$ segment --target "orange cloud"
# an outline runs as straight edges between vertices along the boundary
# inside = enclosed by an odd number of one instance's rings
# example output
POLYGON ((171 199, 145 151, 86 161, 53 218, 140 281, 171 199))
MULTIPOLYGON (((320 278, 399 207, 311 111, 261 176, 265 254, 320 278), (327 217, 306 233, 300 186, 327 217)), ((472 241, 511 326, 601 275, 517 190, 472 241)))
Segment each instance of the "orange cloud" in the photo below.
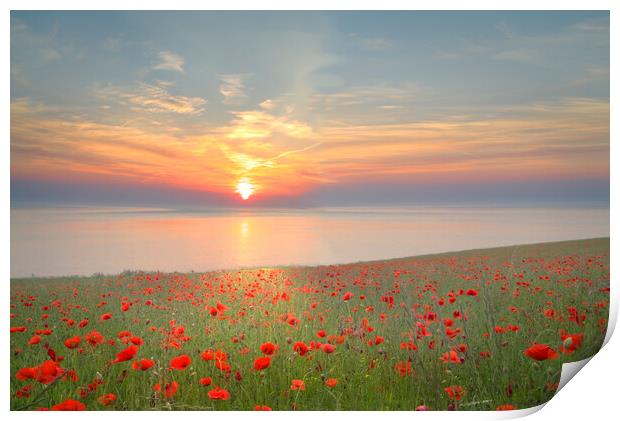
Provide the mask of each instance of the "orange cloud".
POLYGON ((384 179, 413 181, 431 176, 435 180, 492 179, 526 179, 530 177, 609 177, 609 102, 576 98, 507 109, 475 110, 480 117, 459 114, 440 120, 368 125, 323 125, 317 128, 287 113, 276 115, 267 106, 261 111, 234 112, 232 121, 198 135, 185 133, 180 128, 144 126, 134 123, 119 124, 96 122, 78 118, 60 118, 58 110, 22 99, 11 103, 11 171, 13 176, 35 178, 88 177, 105 181, 111 179, 164 185, 234 194, 241 179, 250 181, 257 195, 298 195, 318 184, 384 179))

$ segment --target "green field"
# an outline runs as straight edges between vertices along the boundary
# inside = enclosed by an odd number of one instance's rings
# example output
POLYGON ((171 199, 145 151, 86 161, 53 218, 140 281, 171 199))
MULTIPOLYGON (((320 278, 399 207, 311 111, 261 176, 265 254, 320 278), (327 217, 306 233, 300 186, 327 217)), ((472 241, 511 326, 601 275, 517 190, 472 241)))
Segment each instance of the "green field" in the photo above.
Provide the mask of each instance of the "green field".
POLYGON ((547 401, 555 394, 562 363, 584 359, 599 351, 606 332, 609 302, 609 238, 488 249, 331 266, 264 268, 205 273, 125 273, 113 276, 11 280, 11 406, 12 410, 51 408, 69 399, 77 401, 63 406, 95 410, 254 410, 257 405, 277 410, 489 410, 531 407, 547 401), (144 359, 154 364, 142 371, 144 359))

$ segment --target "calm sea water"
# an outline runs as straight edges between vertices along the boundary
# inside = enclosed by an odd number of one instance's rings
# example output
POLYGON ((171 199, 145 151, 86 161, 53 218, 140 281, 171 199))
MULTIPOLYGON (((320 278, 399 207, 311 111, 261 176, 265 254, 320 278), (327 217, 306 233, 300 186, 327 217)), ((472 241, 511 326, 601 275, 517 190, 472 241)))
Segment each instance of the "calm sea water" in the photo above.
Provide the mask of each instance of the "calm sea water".
POLYGON ((81 208, 57 209, 11 209, 11 277, 107 274, 116 274, 125 270, 200 271, 246 267, 298 264, 327 264, 380 259, 496 246, 609 236, 609 208, 368 208, 326 209, 307 211, 232 211, 216 213, 132 208, 81 208))

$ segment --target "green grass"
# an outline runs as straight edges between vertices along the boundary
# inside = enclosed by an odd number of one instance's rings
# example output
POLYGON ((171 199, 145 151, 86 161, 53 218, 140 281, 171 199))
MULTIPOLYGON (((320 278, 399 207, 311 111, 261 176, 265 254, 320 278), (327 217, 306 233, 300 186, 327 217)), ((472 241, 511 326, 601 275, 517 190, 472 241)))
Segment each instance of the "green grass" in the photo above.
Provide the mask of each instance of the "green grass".
POLYGON ((11 409, 48 408, 68 398, 80 400, 88 409, 143 410, 173 409, 202 410, 252 410, 255 405, 266 405, 276 410, 413 410, 421 404, 435 410, 493 410, 506 403, 520 409, 544 403, 553 396, 563 363, 590 357, 601 347, 607 324, 609 297, 609 238, 603 238, 459 252, 409 258, 331 266, 266 268, 224 272, 173 274, 124 273, 120 275, 43 279, 15 279, 11 281, 11 327, 25 326, 27 331, 11 333, 11 409), (59 379, 48 385, 15 378, 19 369, 37 366, 48 358, 44 343, 64 357, 59 366, 77 372, 77 382, 59 379), (562 328, 571 334, 584 334, 583 343, 571 355, 561 353, 558 359, 535 361, 523 353, 534 342, 546 344, 559 353, 562 328), (117 353, 126 348, 117 334, 124 329, 145 340, 134 359, 153 358, 156 366, 144 372, 131 369, 132 361, 111 364, 117 353), (315 349, 302 357, 293 352, 293 342, 327 341, 330 335, 337 349, 331 355, 315 349), (226 351, 232 370, 227 374, 199 356, 207 347, 226 351), (253 369, 253 360, 261 355, 260 344, 273 341, 279 348, 267 369, 258 372, 253 369), (169 398, 152 391, 155 383, 178 381, 178 392, 169 398), (171 341, 171 320, 184 327, 186 340, 177 339, 180 349, 165 346, 171 341), (193 362, 186 370, 168 370, 171 357, 188 354, 193 362), (445 364, 439 357, 463 343, 468 350, 457 350, 463 364, 445 364), (95 329, 113 342, 92 347, 86 342, 84 336, 95 329), (206 393, 216 385, 230 392, 230 400, 212 402, 206 393), (36 345, 27 345, 30 338, 46 325, 53 332, 36 345), (452 339, 447 336, 442 320, 450 317, 461 332, 452 339), (444 389, 449 386, 461 386, 465 392, 459 401, 451 401, 444 389), (104 380, 96 391, 81 397, 79 390, 97 378, 104 380), (115 393, 117 400, 105 408, 96 398, 106 393, 115 393), (76 335, 83 339, 78 349, 67 349, 63 341, 76 335), (215 318, 208 312, 219 301, 230 308, 215 318), (401 377, 394 365, 410 361, 411 373, 401 377), (304 380, 305 391, 291 391, 292 379, 304 380), (31 384, 30 397, 16 398, 17 390, 31 384), (418 323, 424 323, 432 336, 418 336, 418 323), (570 318, 571 306, 586 319, 578 322, 570 318), (496 333, 495 327, 517 326, 519 330, 496 333), (288 313, 300 321, 294 327, 284 321, 288 313), (212 386, 200 385, 200 377, 213 377, 212 386), (123 299, 134 303, 128 311, 120 311, 123 299), (327 378, 339 379, 334 389, 324 385, 327 378), (401 343, 411 341, 418 350, 401 349, 401 343), (380 345, 368 346, 379 335, 385 339, 380 345), (348 302, 341 299, 347 290, 354 294, 348 302), (87 317, 89 324, 81 329, 77 324, 87 317), (111 313, 111 320, 100 321, 103 313, 111 313), (373 329, 372 333, 363 328, 363 318, 373 329), (319 330, 326 330, 327 338, 316 337, 319 330), (477 290, 477 297, 460 291, 477 290), (454 310, 468 317, 454 318, 454 310), (450 292, 457 301, 449 303, 450 292), (551 308, 555 315, 544 314, 551 308))

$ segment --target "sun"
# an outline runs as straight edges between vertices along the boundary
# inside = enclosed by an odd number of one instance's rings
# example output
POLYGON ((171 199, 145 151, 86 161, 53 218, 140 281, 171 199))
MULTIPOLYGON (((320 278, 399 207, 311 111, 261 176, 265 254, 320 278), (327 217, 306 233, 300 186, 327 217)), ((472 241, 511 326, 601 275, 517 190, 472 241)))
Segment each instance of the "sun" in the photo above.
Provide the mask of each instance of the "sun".
POLYGON ((243 200, 247 200, 254 192, 255 187, 246 179, 241 179, 238 183, 236 187, 236 192, 238 192, 243 200))

